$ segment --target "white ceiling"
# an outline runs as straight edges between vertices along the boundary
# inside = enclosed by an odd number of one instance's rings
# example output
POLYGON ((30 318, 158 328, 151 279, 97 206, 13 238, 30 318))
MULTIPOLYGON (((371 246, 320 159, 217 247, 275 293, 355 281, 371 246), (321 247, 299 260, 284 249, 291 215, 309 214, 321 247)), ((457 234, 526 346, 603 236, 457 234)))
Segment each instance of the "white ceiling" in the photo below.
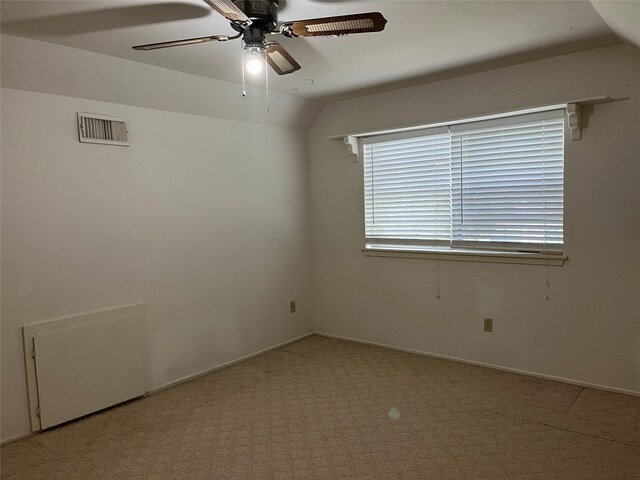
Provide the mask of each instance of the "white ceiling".
MULTIPOLYGON (((287 76, 269 75, 269 87, 276 91, 311 98, 333 99, 419 83, 541 58, 619 43, 616 37, 588 1, 450 1, 288 0, 280 14, 281 21, 373 11, 381 11, 388 21, 385 31, 337 38, 277 38, 302 66, 302 70, 287 76)), ((240 52, 239 41, 186 46, 154 51, 133 51, 131 45, 208 35, 233 33, 227 22, 200 0, 148 1, 3 1, 1 6, 2 32, 64 45, 234 83, 241 83, 240 52)), ((250 79, 258 87, 262 79, 250 79)))
POLYGON ((636 48, 640 48, 640 0, 623 1, 601 0, 591 0, 592 5, 601 17, 620 39, 636 48))

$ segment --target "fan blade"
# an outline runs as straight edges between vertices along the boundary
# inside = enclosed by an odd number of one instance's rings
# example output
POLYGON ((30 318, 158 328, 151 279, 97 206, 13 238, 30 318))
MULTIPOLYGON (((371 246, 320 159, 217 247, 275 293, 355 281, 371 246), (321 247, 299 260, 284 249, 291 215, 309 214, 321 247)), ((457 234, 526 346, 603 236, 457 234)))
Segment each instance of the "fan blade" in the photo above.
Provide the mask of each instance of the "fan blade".
POLYGON ((236 23, 245 26, 251 25, 252 21, 230 0, 204 0, 207 4, 232 23, 236 23))
POLYGON ((286 36, 292 37, 325 36, 338 36, 357 33, 374 32, 383 31, 387 21, 381 13, 377 12, 370 12, 361 14, 349 15, 303 20, 283 23, 280 28, 280 33, 286 36))
POLYGON ((214 41, 227 41, 230 37, 226 35, 212 35, 214 36, 201 37, 186 39, 163 42, 141 45, 131 47, 135 50, 152 50, 165 48, 186 45, 211 42, 214 41))
POLYGON ((280 75, 284 75, 292 73, 300 69, 301 67, 293 57, 285 50, 283 46, 276 42, 271 42, 266 44, 267 61, 276 73, 280 75))

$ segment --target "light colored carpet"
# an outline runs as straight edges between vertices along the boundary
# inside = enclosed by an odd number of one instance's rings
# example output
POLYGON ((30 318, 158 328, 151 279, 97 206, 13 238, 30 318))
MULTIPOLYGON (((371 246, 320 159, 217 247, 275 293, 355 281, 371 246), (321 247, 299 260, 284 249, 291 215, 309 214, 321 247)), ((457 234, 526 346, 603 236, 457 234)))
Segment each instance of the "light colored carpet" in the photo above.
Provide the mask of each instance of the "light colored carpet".
POLYGON ((443 360, 316 336, 313 336, 195 380, 53 430, 8 444, 1 448, 2 480, 73 479, 309 479, 640 479, 640 398, 609 393, 443 360))

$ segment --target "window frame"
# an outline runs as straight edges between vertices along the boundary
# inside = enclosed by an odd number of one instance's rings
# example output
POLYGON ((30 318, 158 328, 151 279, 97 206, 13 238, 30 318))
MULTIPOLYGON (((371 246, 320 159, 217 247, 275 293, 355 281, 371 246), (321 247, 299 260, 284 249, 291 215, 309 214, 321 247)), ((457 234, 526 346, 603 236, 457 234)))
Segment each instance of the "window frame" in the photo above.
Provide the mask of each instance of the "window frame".
MULTIPOLYGON (((539 244, 534 248, 527 248, 526 242, 506 243, 488 242, 480 247, 478 242, 469 243, 456 241, 454 246, 453 235, 451 241, 386 239, 366 236, 366 187, 364 145, 381 141, 393 141, 447 132, 452 135, 457 131, 476 125, 514 125, 518 117, 541 118, 554 113, 563 119, 562 160, 562 197, 564 206, 565 190, 565 166, 567 138, 565 121, 567 105, 556 105, 539 108, 514 111, 503 114, 469 118, 423 126, 415 126, 386 132, 380 131, 367 135, 358 135, 358 154, 362 161, 363 224, 365 241, 361 251, 367 256, 413 258, 433 258, 463 261, 557 265, 563 265, 568 258, 565 254, 566 244, 566 235, 562 234, 562 244, 539 244)), ((566 228, 565 209, 563 205, 562 216, 562 231, 566 228)), ((452 183, 449 190, 453 192, 454 188, 452 183)), ((456 227, 452 219, 452 230, 456 227)), ((522 123, 526 123, 528 119, 523 119, 522 123)))

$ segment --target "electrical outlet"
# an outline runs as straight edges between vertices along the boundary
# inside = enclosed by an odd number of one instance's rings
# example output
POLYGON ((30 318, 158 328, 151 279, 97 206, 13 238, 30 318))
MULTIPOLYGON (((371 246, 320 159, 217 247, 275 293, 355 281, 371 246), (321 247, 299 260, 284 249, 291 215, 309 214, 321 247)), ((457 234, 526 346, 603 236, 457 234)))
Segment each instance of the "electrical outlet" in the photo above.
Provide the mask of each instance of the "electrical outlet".
POLYGON ((294 301, 290 301, 290 313, 295 313, 296 311, 296 302, 294 301))
POLYGON ((493 318, 484 318, 484 331, 487 332, 492 332, 493 330, 493 318))

